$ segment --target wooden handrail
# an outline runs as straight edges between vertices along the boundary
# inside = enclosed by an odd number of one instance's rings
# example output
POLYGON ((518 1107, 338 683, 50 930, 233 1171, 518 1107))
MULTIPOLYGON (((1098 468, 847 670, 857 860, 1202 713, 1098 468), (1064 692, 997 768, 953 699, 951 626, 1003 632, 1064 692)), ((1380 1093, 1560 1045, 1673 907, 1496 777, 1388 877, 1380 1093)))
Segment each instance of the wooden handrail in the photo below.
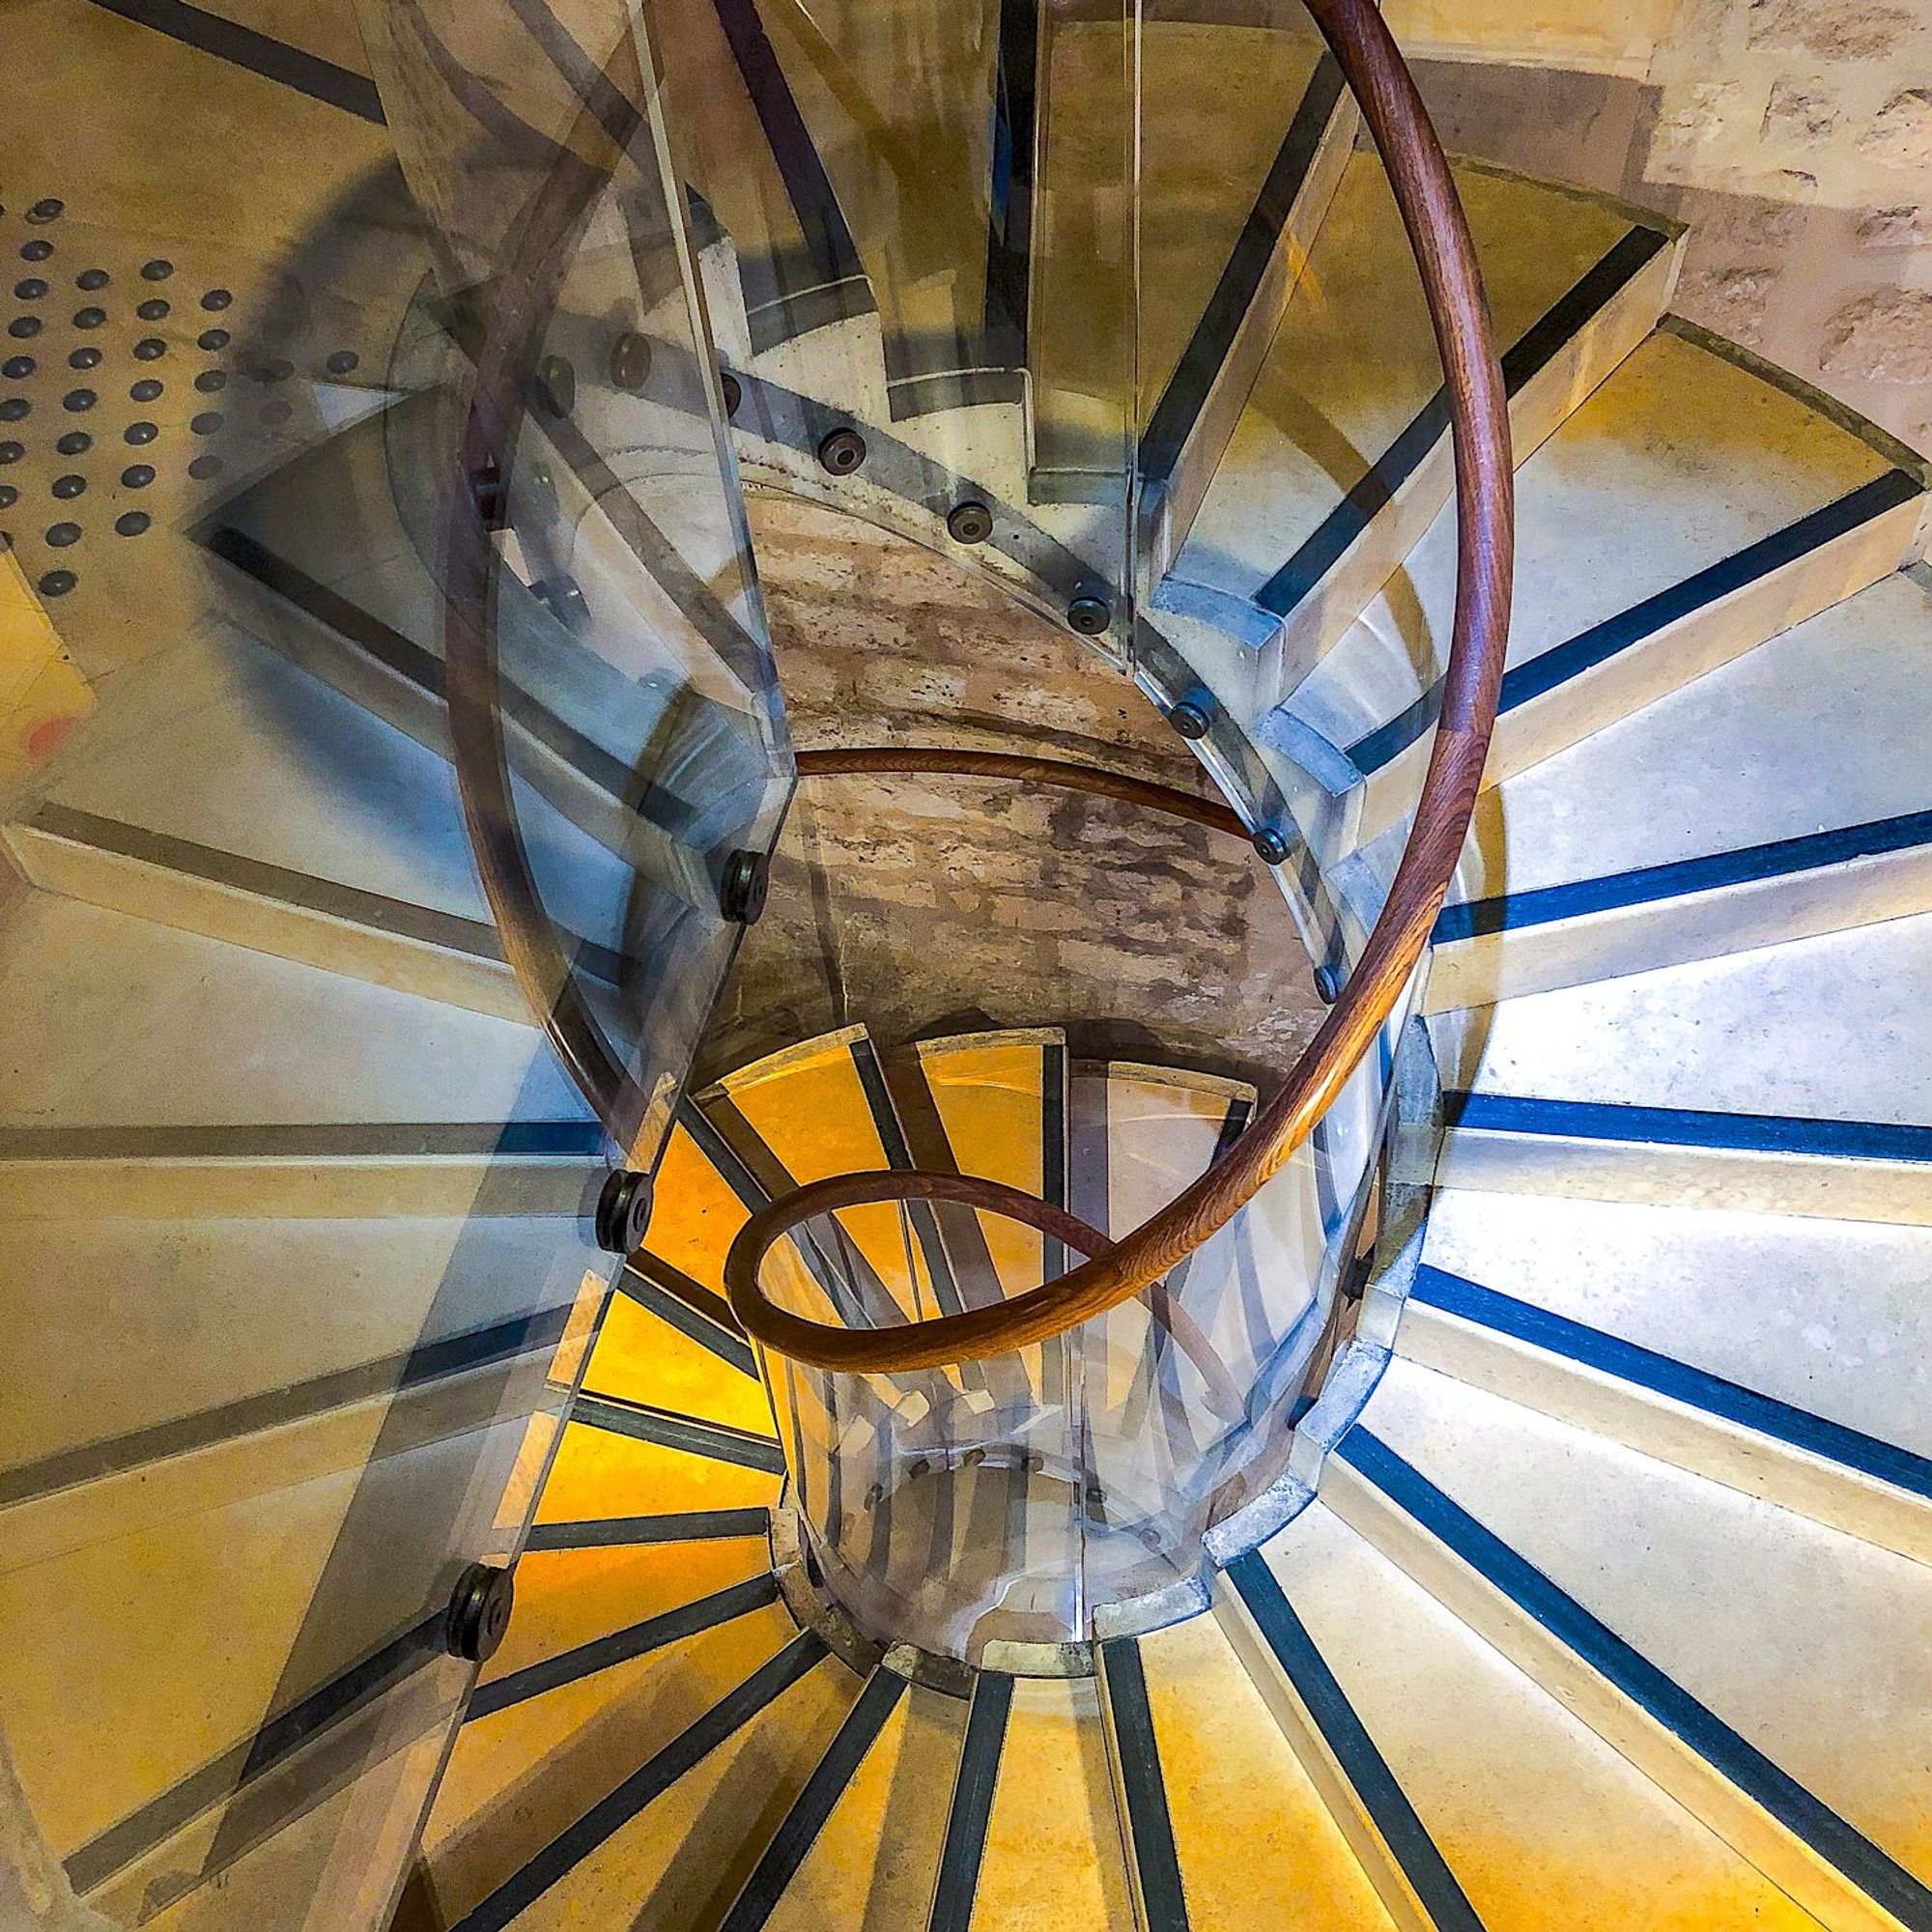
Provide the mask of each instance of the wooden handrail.
POLYGON ((733 1309, 747 1331, 781 1353, 819 1367, 850 1373, 897 1372, 952 1365, 1038 1344, 1098 1316, 1149 1288, 1232 1219, 1288 1161, 1330 1107, 1414 978, 1464 842, 1492 732, 1507 640, 1513 566, 1513 469, 1506 397, 1473 244, 1444 155, 1412 78, 1373 0, 1304 0, 1357 100, 1386 170, 1418 267, 1445 376, 1454 451, 1459 562, 1453 626, 1437 726, 1410 836, 1381 912, 1343 995, 1280 1089, 1228 1151, 1169 1205, 1103 1254, 1011 1300, 890 1331, 855 1331, 791 1317, 764 1297, 758 1265, 803 1196, 789 1197, 746 1225, 728 1252, 724 1280, 733 1309))
POLYGON ((964 749, 921 747, 915 748, 833 748, 803 751, 794 754, 798 776, 896 776, 928 775, 983 777, 1103 796, 1201 824, 1212 830, 1246 839, 1251 835, 1237 814, 1223 802, 1194 795, 1157 782, 1081 764, 1024 755, 964 749))

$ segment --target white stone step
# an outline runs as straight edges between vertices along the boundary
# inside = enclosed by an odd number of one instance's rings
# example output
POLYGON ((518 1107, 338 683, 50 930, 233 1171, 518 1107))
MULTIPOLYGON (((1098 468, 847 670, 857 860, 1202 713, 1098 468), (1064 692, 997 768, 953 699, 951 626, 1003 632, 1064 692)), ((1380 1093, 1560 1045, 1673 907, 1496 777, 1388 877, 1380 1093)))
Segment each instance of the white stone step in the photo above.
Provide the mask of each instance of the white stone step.
MULTIPOLYGON (((1924 509, 1924 465, 1889 438, 1734 347, 1673 322, 1651 336, 1539 447, 1524 450, 1518 480, 1517 552, 1509 655, 1487 781, 1496 783, 1654 700, 1896 568, 1910 551, 1924 509)), ((1344 753, 1363 783, 1358 837, 1374 839, 1412 811, 1433 735, 1434 703, 1448 646, 1456 572, 1454 516, 1445 513, 1422 536, 1380 596, 1287 702, 1290 715, 1344 753)))
POLYGON ((1932 1846, 1921 1744, 1931 1710, 1921 1662, 1932 1629, 1932 1578, 1926 1568, 1429 1370, 1398 1362, 1323 1476, 1335 1509, 1829 1925, 1918 1925, 1932 1910, 1932 1846))
MULTIPOLYGON (((1445 420, 1436 400, 1442 376, 1413 264, 1378 157, 1360 151, 1351 157, 1252 395, 1157 608, 1194 609, 1189 586, 1252 606, 1258 624, 1245 662, 1229 665, 1216 692, 1244 725, 1264 715, 1307 674, 1382 588, 1447 499, 1451 481, 1445 420)), ((1666 301, 1678 256, 1675 232, 1618 204, 1463 162, 1456 175, 1482 264, 1509 384, 1518 459, 1526 458, 1648 332, 1666 301)))
POLYGON ((1932 1218, 1932 1028, 1919 996, 1932 974, 1932 916, 1923 915, 1434 1017, 1430 1023, 1447 1093, 1448 1128, 1435 1179, 1451 1186, 1922 1224, 1932 1218))
POLYGON ((1919 751, 1932 658, 1932 584, 1916 569, 1892 575, 1503 784, 1482 802, 1461 880, 1436 929, 1428 997, 1432 1009, 1474 1005, 1932 909, 1932 782, 1919 751))

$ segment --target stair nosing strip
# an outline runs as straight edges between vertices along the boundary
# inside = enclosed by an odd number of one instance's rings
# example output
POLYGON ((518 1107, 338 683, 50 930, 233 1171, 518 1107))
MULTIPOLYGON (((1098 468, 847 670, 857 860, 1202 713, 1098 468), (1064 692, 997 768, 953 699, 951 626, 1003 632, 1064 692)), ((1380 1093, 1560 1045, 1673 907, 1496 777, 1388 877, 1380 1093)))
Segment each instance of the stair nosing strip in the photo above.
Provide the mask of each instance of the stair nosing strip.
POLYGON ((647 1405, 636 1404, 588 1389, 580 1391, 567 1413, 570 1422, 712 1461, 781 1476, 786 1471, 781 1448, 778 1440, 647 1405))
POLYGON ((1602 876, 1445 905, 1431 937, 1433 945, 1451 945, 1603 913, 1620 911, 1833 868, 1862 860, 1891 856, 1932 844, 1932 808, 1602 876))
POLYGON ((568 1520, 535 1523, 529 1529, 524 1547, 526 1555, 666 1543, 763 1538, 770 1536, 770 1510, 761 1506, 611 1518, 568 1520))
POLYGON ((1848 1161, 1932 1162, 1932 1126, 1816 1117, 1749 1115, 1614 1103, 1575 1101, 1451 1089, 1443 1094, 1444 1122, 1451 1130, 1600 1141, 1619 1145, 1644 1145, 1722 1152, 1776 1154, 1848 1161))
POLYGON ((1099 1647, 1107 1716, 1117 1738, 1116 1759, 1124 1804, 1126 1833, 1146 1922, 1157 1932, 1188 1932, 1189 1920, 1172 1817, 1139 1640, 1128 1637, 1107 1640, 1099 1647))

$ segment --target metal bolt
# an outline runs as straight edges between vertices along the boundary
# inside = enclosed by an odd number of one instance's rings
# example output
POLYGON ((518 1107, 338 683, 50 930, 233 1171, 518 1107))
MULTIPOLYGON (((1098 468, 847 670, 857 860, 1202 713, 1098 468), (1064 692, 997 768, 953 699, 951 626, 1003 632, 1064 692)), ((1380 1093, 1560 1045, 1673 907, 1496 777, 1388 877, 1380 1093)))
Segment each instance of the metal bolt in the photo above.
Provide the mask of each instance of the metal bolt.
POLYGON ((817 460, 827 471, 836 476, 849 475, 858 469, 866 459, 867 447, 864 438, 849 426, 830 431, 820 441, 817 448, 817 460))
POLYGON ((992 513, 987 505, 975 499, 958 503, 948 515, 947 524, 949 534, 958 543, 972 545, 983 542, 990 536, 993 526, 992 513))
POLYGON ((735 418, 743 398, 742 386, 737 377, 728 371, 721 373, 721 387, 727 418, 735 418))
POLYGON ((1184 739, 1192 741, 1205 738, 1210 726, 1211 720, 1209 710, 1198 699, 1188 698, 1176 703, 1167 713, 1168 721, 1175 731, 1184 739))
POLYGON ((608 1175, 600 1194, 594 1219, 595 1237, 601 1250, 627 1257, 641 1246, 653 1208, 653 1188, 650 1177, 641 1171, 621 1168, 608 1175))
POLYGON ((726 921, 748 926, 755 923, 763 912, 768 897, 770 870, 768 855, 742 847, 732 852, 725 864, 720 889, 721 911, 726 921))
POLYGON ((499 1647, 509 1624, 514 1599, 514 1574, 508 1569, 478 1562, 466 1569, 453 1591, 447 1614, 444 1640, 450 1654, 472 1662, 487 1662, 499 1647))
POLYGON ((1332 965, 1323 965, 1316 968, 1313 977, 1316 993, 1324 1005, 1332 1006, 1338 1003, 1344 986, 1344 978, 1340 971, 1332 965))
POLYGON ((1099 636, 1107 630, 1112 620, 1111 605, 1107 599, 1097 594, 1088 593, 1075 597, 1067 606, 1067 620, 1071 629, 1082 636, 1099 636))
POLYGON ((568 358, 559 355, 544 356, 539 366, 537 384, 538 399, 548 413, 558 418, 566 418, 573 412, 576 399, 576 380, 574 367, 568 358))
POLYGON ((539 600, 559 622, 570 628, 577 628, 587 617, 587 604, 581 589, 574 581, 566 575, 559 574, 556 578, 539 580, 530 585, 531 594, 539 600))
POLYGON ((612 385, 619 391, 640 395, 647 381, 652 363, 652 346, 648 338, 635 331, 623 331, 614 339, 610 357, 610 375, 612 385))
POLYGON ((1274 827, 1262 827, 1253 834, 1251 842, 1257 855, 1268 866, 1278 866, 1285 862, 1291 851, 1290 840, 1274 827))

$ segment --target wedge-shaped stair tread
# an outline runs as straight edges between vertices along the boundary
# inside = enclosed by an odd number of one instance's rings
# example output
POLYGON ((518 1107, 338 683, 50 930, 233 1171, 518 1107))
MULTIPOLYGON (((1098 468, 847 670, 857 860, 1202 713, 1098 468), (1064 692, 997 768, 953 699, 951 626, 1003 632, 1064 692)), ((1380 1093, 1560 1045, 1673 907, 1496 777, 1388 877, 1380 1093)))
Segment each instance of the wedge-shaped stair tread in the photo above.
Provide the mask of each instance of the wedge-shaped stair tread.
POLYGON ((732 1360, 680 1331, 619 1289, 607 1314, 583 1381, 585 1389, 754 1434, 772 1433, 771 1404, 754 1371, 748 1372, 742 1342, 721 1333, 720 1346, 732 1348, 732 1360))
POLYGON ((1919 915, 1737 954, 1517 999, 1474 1013, 1438 1015, 1431 1023, 1447 1086, 1482 1094, 1611 1107, 1698 1110, 1714 1114, 1893 1125, 1903 1153, 1919 1122, 1932 1122, 1932 1023, 1918 995, 1932 976, 1932 916, 1919 915))
POLYGON ((781 1649, 796 1634, 769 1577, 769 1551, 759 1540, 531 1554, 519 1565, 516 1606, 503 1647, 485 1672, 432 1811, 423 1845, 440 1905, 451 1919, 468 1911, 545 1848, 650 1755, 781 1649))
MULTIPOLYGON (((698 1100, 723 1136, 735 1144, 768 1192, 777 1193, 783 1178, 796 1184, 852 1172, 912 1164, 874 1049, 862 1027, 853 1027, 780 1051, 727 1077, 698 1100), (756 1139, 749 1147, 734 1139, 733 1115, 756 1139)), ((930 1293, 923 1262, 908 1247, 907 1222, 894 1206, 843 1209, 838 1220, 894 1301, 908 1314, 930 1293)))
POLYGON ((14 910, 0 940, 0 984, 6 994, 0 1037, 10 1124, 145 1126, 582 1120, 582 1103, 535 1030, 66 899, 36 895, 14 910))
POLYGON ((1922 1457, 1932 1457, 1932 1314, 1921 1287, 1932 1267, 1932 1235, 1922 1229, 1671 1207, 1478 1194, 1451 1188, 1435 1197, 1424 1261, 1534 1307, 1922 1457))
MULTIPOLYGON (((1405 1838, 1406 1877, 1423 1900, 1435 1932, 1544 1932, 1555 1925, 1606 1932, 1638 1923, 1669 1932, 1749 1925, 1784 1932, 1813 1932, 1816 1923, 1731 1849, 1330 1512, 1319 1506, 1293 1525, 1268 1557, 1316 1659, 1299 1669, 1324 1672, 1367 1736, 1346 1758, 1368 1788, 1364 1758, 1378 1756, 1424 1836, 1422 1846, 1405 1838)), ((1316 1703, 1322 1719, 1334 1726, 1333 1711, 1316 1703)))
POLYGON ((1091 1932, 1128 1932, 1133 1920, 1095 1684, 1089 1680, 1018 1679, 1014 1682, 970 1920, 971 1932, 999 1932, 1017 1923, 1091 1928, 1091 1932))
MULTIPOLYGON (((1179 567, 1179 575, 1286 611, 1303 594, 1324 534, 1323 561, 1359 532, 1361 519, 1343 501, 1379 469, 1386 489, 1399 487, 1414 455, 1397 446, 1441 386, 1441 373, 1417 276, 1378 157, 1363 151, 1351 157, 1179 567), (1329 519, 1350 523, 1348 532, 1321 531, 1329 519)), ((1550 328, 1564 298, 1599 270, 1587 298, 1552 325, 1563 333, 1586 329, 1603 303, 1665 244, 1661 232, 1634 229, 1628 213, 1613 205, 1463 163, 1455 173, 1481 260, 1499 344, 1505 350, 1550 328), (1610 260, 1621 243, 1628 259, 1610 260)), ((1540 357, 1562 345, 1528 343, 1540 357)))
POLYGON ((1501 785, 1481 807, 1459 900, 1438 921, 1432 1006, 1471 1004, 1932 909, 1932 784, 1918 754, 1916 725, 1932 666, 1932 597, 1912 573, 1896 573, 1501 785), (1605 809, 1605 801, 1642 797, 1641 812, 1605 809))
POLYGON ((653 1209, 645 1243, 647 1249, 716 1293, 723 1293, 722 1268, 732 1239, 752 1211, 682 1120, 671 1130, 654 1179, 653 1209))
POLYGON ((1189 1926, 1196 1932, 1242 1932, 1257 1924, 1295 1925, 1311 1932, 1385 1932, 1391 1923, 1342 1833, 1215 1620, 1201 1616, 1141 1639, 1147 1691, 1189 1926))
POLYGON ((1932 1574, 1924 1567, 1428 1370, 1394 1363, 1364 1418, 1375 1438, 1626 1645, 1705 1713, 1704 1720, 1673 1724, 1681 1738, 1774 1798, 1780 1775, 1834 1818, 1792 1813, 1816 1847, 1913 1923, 1932 1923, 1932 1825, 1922 1747, 1932 1707, 1923 1662, 1932 1634, 1932 1574))
MULTIPOLYGON (((1653 334, 1522 464, 1518 480, 1518 566, 1494 773, 1519 768, 1610 717, 1684 681, 1898 565, 1910 539, 1922 491, 1887 438, 1862 433, 1719 344, 1663 329, 1653 334), (1592 679, 1617 695, 1592 697, 1592 679)), ((1291 705, 1373 779, 1370 829, 1379 831, 1415 793, 1430 733, 1433 695, 1446 655, 1455 580, 1453 517, 1444 515, 1423 535, 1380 596, 1295 694, 1291 705)))
POLYGON ((719 1923, 819 1761, 861 1689, 860 1681, 809 1635, 802 1635, 711 1707, 680 1713, 710 1747, 695 1758, 675 1736, 655 1754, 627 1753, 636 1770, 526 1866, 502 1890, 452 1925, 452 1932, 490 1932, 512 1923, 522 1932, 588 1932, 617 1924, 675 1932, 677 1928, 719 1923), (665 1785, 645 1768, 668 1757, 678 1775, 665 1785))
POLYGON ((757 1918, 766 1901, 744 1899, 745 1921, 781 1932, 866 1932, 882 1925, 912 1927, 924 1925, 944 1845, 947 1816, 944 1795, 952 1785, 967 1717, 964 1700, 915 1685, 899 1695, 767 1917, 757 1918))
POLYGON ((782 1482, 773 1470, 661 1443, 573 1420, 566 1428, 538 1507, 538 1521, 550 1523, 770 1506, 776 1501, 782 1482))

